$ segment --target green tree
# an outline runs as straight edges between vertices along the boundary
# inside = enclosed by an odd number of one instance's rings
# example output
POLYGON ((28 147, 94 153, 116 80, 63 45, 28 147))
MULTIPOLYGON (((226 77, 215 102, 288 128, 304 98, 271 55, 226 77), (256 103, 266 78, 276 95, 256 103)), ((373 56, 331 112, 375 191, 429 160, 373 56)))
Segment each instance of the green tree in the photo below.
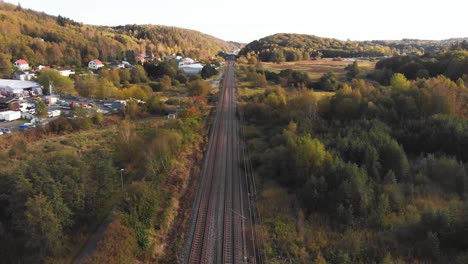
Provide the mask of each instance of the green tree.
POLYGON ((163 91, 166 91, 171 89, 172 87, 172 79, 167 75, 163 75, 159 82, 160 89, 163 91))
POLYGON ((25 232, 29 237, 27 242, 27 246, 38 251, 38 255, 42 258, 49 254, 55 255, 61 250, 63 243, 64 236, 62 223, 54 211, 52 204, 48 201, 47 197, 41 194, 38 194, 28 199, 25 205, 26 207, 24 222, 24 226, 23 227, 25 232))
POLYGON ((203 66, 201 73, 201 75, 203 79, 207 79, 214 75, 216 75, 218 73, 216 69, 211 64, 207 63, 207 64, 203 66))
MULTIPOLYGON (((305 179, 311 174, 313 170, 320 168, 325 161, 331 158, 330 154, 326 150, 324 145, 317 139, 311 137, 309 133, 308 135, 298 137, 293 147, 295 156, 296 164, 300 178, 305 179)), ((300 183, 301 185, 304 181, 300 183)))
POLYGON ((138 244, 142 249, 146 249, 149 245, 149 232, 146 231, 153 226, 159 202, 158 195, 154 188, 151 187, 149 183, 139 182, 138 183, 134 182, 130 186, 124 197, 124 208, 126 208, 126 220, 135 232, 138 244))
POLYGON ((72 80, 67 77, 60 75, 59 71, 53 70, 43 70, 37 78, 37 82, 39 82, 42 86, 46 88, 45 91, 48 91, 48 88, 50 84, 52 87, 52 91, 61 94, 76 94, 76 90, 74 89, 74 85, 72 80))
POLYGON ((121 69, 118 71, 121 83, 123 84, 127 82, 128 84, 131 80, 131 74, 129 70, 125 69, 121 69))
POLYGON ((131 73, 131 82, 135 84, 141 83, 145 83, 149 81, 147 74, 144 68, 140 65, 137 65, 133 67, 130 73, 131 73))
POLYGON ((96 98, 103 99, 113 98, 115 95, 118 89, 115 87, 113 83, 107 80, 103 79, 98 81, 98 85, 95 88, 94 93, 93 93, 96 98))
POLYGON ((410 88, 411 84, 404 75, 400 73, 397 73, 393 75, 390 81, 390 83, 393 88, 400 89, 406 89, 410 88))
POLYGON ((212 88, 210 83, 201 79, 197 79, 199 80, 196 80, 189 82, 187 86, 189 94, 192 96, 207 96, 211 89, 212 88))
POLYGON ((36 116, 40 118, 44 118, 48 116, 48 110, 46 105, 41 101, 37 101, 36 104, 36 116))
POLYGON ((318 84, 319 84, 320 89, 327 91, 335 91, 339 89, 342 85, 338 80, 336 76, 333 72, 328 72, 321 77, 318 84))
POLYGON ((356 60, 352 63, 354 64, 349 65, 345 68, 347 71, 346 76, 347 74, 347 78, 351 80, 352 79, 356 77, 360 73, 360 69, 358 64, 356 60))
POLYGON ((166 108, 164 103, 162 102, 160 97, 155 95, 153 95, 147 100, 146 105, 147 111, 153 114, 162 114, 166 112, 166 108))

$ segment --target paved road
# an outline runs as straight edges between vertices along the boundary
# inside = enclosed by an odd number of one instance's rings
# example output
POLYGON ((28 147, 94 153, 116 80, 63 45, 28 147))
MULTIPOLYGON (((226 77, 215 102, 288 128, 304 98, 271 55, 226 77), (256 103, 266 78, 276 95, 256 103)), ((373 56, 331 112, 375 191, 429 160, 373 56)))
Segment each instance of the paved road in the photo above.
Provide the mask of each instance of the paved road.
POLYGON ((236 92, 234 62, 228 62, 225 71, 225 75, 220 92, 216 114, 211 133, 201 175, 198 193, 194 204, 190 227, 188 232, 184 251, 182 255, 183 263, 255 263, 252 226, 251 221, 245 175, 240 166, 241 157, 239 133, 239 123, 236 117, 236 92))

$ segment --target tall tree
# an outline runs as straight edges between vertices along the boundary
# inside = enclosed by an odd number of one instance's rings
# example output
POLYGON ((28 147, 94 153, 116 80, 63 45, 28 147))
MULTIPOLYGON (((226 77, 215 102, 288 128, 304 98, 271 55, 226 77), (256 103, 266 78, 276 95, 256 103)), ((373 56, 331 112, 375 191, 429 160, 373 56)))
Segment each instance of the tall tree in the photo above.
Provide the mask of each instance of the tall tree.
MULTIPOLYGON (((50 84, 52 87, 52 92, 58 93, 61 94, 76 94, 72 80, 68 78, 61 75, 58 71, 54 70, 43 70, 37 78, 37 80, 43 87, 48 88, 50 84)), ((45 90, 48 91, 48 89, 45 90)))
POLYGON ((64 235, 62 223, 55 213, 52 205, 45 195, 39 194, 27 199, 26 208, 23 228, 25 233, 28 234, 29 238, 27 246, 34 250, 37 250, 40 257, 44 257, 48 254, 57 254, 60 250, 62 248, 64 235))
POLYGON ((352 63, 354 64, 349 65, 345 68, 347 71, 346 76, 347 74, 347 78, 351 80, 352 79, 356 77, 360 73, 360 69, 358 64, 356 60, 352 63))

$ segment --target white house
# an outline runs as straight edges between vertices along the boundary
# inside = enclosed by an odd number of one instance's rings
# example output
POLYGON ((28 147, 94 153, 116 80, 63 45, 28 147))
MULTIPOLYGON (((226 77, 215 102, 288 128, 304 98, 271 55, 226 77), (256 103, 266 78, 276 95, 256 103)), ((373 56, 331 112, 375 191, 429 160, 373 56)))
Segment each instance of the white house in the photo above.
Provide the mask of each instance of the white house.
POLYGON ((20 70, 25 70, 29 69, 29 65, 28 62, 22 59, 20 59, 16 61, 15 62, 13 65, 20 70))
POLYGON ((95 70, 96 70, 100 68, 105 66, 104 65, 100 60, 96 59, 91 61, 90 61, 88 65, 88 68, 95 70))
POLYGON ((68 77, 72 74, 76 74, 75 73, 72 68, 68 67, 61 67, 63 68, 58 68, 56 69, 61 75, 65 77, 68 77))
POLYGON ((27 81, 31 81, 35 76, 36 78, 36 73, 30 70, 18 70, 20 71, 15 71, 13 75, 13 79, 16 80, 27 81))

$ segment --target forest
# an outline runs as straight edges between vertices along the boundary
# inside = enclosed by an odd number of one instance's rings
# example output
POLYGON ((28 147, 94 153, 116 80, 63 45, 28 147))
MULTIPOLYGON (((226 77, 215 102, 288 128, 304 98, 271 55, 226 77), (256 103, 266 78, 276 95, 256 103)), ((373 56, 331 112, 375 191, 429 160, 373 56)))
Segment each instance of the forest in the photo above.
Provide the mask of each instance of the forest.
MULTIPOLYGON (((334 94, 323 96, 319 91, 321 82, 312 84, 305 73, 285 70, 280 73, 265 72, 258 64, 242 64, 238 66, 241 100, 240 111, 245 121, 244 128, 253 166, 257 174, 260 188, 257 199, 260 221, 259 230, 267 263, 468 263, 468 243, 466 231, 468 227, 468 176, 467 172, 468 152, 468 93, 464 62, 466 51, 450 51, 438 55, 432 59, 409 57, 396 57, 380 61, 370 76, 374 76, 384 68, 392 72, 388 81, 376 82, 359 73, 358 67, 348 67, 346 80, 335 79, 334 94), (425 76, 406 76, 405 65, 415 61, 421 63, 421 68, 427 67, 429 74, 425 76)), ((334 73, 328 73, 321 80, 326 82, 334 73)))
POLYGON ((379 61, 376 65, 376 71, 372 73, 369 77, 370 78, 380 82, 380 83, 388 85, 391 77, 395 73, 403 73, 408 79, 413 80, 420 78, 436 77, 440 75, 444 75, 454 81, 456 81, 461 78, 467 78, 468 74, 468 45, 462 45, 459 49, 455 49, 440 53, 436 55, 412 56, 397 56, 379 61))
POLYGON ((227 42, 196 31, 166 26, 144 25, 132 25, 109 27, 86 25, 61 16, 56 17, 7 3, 0 2, 0 75, 3 75, 4 67, 11 64, 16 60, 21 58, 27 60, 31 66, 45 65, 56 66, 68 66, 79 67, 86 66, 89 61, 98 58, 105 62, 110 61, 128 59, 131 63, 139 53, 149 56, 155 55, 166 55, 177 53, 197 59, 207 59, 213 57, 220 51, 233 50, 239 47, 238 43, 227 42))
POLYGON ((343 58, 356 57, 380 57, 398 55, 410 55, 437 54, 442 51, 455 47, 462 46, 460 47, 468 46, 466 40, 462 41, 455 39, 440 41, 408 40, 394 41, 344 41, 336 39, 318 37, 313 35, 295 34, 279 33, 256 40, 248 44, 241 50, 240 55, 244 55, 251 54, 257 56, 260 61, 265 62, 278 62, 276 63, 304 60, 308 60, 311 58, 318 58, 322 57, 329 58, 339 57, 343 58))

